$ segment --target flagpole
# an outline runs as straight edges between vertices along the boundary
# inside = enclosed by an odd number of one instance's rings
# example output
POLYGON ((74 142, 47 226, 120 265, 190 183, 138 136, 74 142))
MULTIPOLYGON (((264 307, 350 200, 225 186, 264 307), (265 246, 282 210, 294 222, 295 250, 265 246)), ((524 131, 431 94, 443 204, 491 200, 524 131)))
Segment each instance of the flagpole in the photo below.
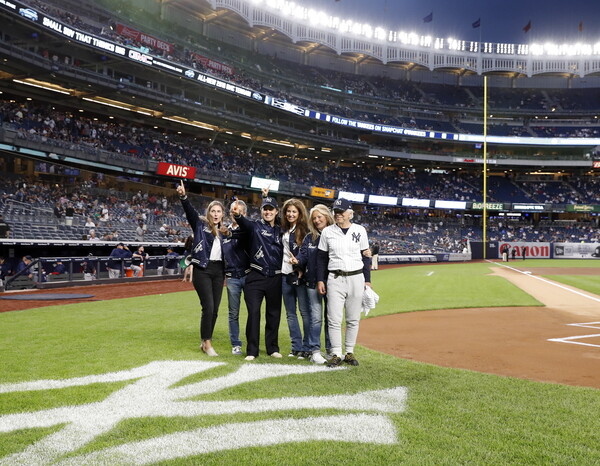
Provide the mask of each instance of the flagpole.
POLYGON ((484 75, 483 85, 484 85, 483 109, 484 113, 483 118, 483 259, 487 259, 487 112, 487 76, 484 75))

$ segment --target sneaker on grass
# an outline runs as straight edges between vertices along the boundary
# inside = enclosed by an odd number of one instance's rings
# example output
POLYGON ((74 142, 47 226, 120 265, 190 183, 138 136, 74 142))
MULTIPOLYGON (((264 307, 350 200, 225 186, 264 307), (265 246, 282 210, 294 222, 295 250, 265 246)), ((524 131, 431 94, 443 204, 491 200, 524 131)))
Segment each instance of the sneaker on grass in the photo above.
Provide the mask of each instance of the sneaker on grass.
POLYGON ((234 346, 231 351, 232 354, 235 355, 243 355, 242 350, 240 346, 234 346))
POLYGON ((245 357, 245 360, 248 361, 253 361, 255 358, 255 356, 249 355, 245 357))
POLYGON ((341 365, 343 361, 339 356, 334 354, 331 358, 327 364, 327 367, 337 367, 341 365))
POLYGON ((317 353, 313 353, 310 358, 310 362, 314 363, 315 364, 325 364, 327 361, 321 354, 320 352, 315 352, 317 353))
POLYGON ((359 364, 353 353, 347 353, 344 359, 344 362, 352 366, 358 366, 359 364))
POLYGON ((277 358, 278 359, 284 357, 278 352, 274 352, 269 355, 273 358, 277 358))

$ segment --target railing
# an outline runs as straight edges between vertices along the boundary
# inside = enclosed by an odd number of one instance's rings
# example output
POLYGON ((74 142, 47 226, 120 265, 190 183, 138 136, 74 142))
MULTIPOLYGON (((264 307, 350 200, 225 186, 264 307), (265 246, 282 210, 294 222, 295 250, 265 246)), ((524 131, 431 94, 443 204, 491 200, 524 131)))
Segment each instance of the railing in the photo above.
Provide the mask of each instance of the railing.
POLYGON ((151 256, 146 260, 142 262, 140 274, 136 276, 134 270, 131 266, 131 258, 112 258, 108 256, 84 256, 82 257, 44 257, 35 259, 22 270, 16 274, 6 278, 4 285, 4 290, 10 290, 36 288, 44 288, 53 283, 60 284, 67 286, 76 283, 81 285, 93 281, 112 282, 132 280, 143 277, 148 278, 179 278, 186 265, 183 260, 184 256, 174 258, 166 256, 151 256), (57 264, 62 264, 63 268, 58 269, 57 264))

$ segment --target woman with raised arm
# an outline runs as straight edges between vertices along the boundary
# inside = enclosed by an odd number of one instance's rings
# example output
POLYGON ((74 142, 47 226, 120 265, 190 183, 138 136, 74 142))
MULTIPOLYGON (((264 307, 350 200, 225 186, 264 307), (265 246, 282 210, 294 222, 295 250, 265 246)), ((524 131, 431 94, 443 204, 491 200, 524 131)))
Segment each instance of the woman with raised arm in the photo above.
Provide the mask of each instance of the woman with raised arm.
POLYGON ((244 288, 244 298, 248 312, 248 318, 246 328, 247 350, 246 360, 253 361, 259 354, 260 326, 260 310, 263 299, 265 303, 265 343, 267 354, 275 358, 281 358, 278 342, 278 333, 281 315, 282 286, 281 269, 283 253, 283 247, 281 239, 281 229, 277 222, 278 206, 277 201, 272 197, 267 196, 263 198, 261 206, 261 218, 256 221, 249 220, 242 213, 241 207, 236 200, 232 205, 231 211, 241 231, 247 235, 250 264, 250 271, 246 277, 244 288))
POLYGON ((193 265, 192 280, 195 289, 199 297, 202 310, 200 329, 201 344, 200 349, 209 356, 219 356, 212 345, 213 334, 224 285, 224 265, 222 249, 222 233, 226 230, 222 223, 225 208, 222 203, 216 200, 209 203, 206 209, 205 216, 200 216, 187 197, 185 188, 182 181, 176 188, 188 221, 193 231, 193 243, 191 253, 191 264, 193 265))
MULTIPOLYGON (((246 246, 247 240, 246 235, 241 232, 233 214, 233 203, 230 207, 230 216, 232 220, 232 224, 228 227, 228 233, 223 242, 223 250, 225 261, 225 270, 228 301, 229 331, 230 342, 232 347, 232 354, 237 355, 242 355, 242 342, 239 336, 239 318, 242 292, 246 280, 246 276, 250 270, 250 264, 246 246)), ((244 201, 234 199, 240 213, 245 216, 247 212, 247 207, 244 201)))

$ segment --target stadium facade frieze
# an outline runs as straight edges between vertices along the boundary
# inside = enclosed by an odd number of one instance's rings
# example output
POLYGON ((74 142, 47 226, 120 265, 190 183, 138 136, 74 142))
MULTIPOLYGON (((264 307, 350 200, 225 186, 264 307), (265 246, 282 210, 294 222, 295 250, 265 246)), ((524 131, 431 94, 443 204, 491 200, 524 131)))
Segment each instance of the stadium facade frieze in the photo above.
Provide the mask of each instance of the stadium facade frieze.
MULTIPOLYGON (((321 121, 359 131, 366 131, 378 134, 388 134, 426 140, 450 141, 480 143, 485 141, 489 143, 513 145, 576 147, 591 147, 600 145, 600 138, 552 138, 509 136, 488 136, 473 134, 464 134, 434 131, 380 124, 369 121, 345 118, 338 115, 326 113, 290 103, 283 99, 236 84, 193 69, 182 64, 170 61, 153 55, 148 51, 129 46, 125 46, 80 30, 47 15, 18 1, 10 2, 0 2, 0 9, 12 13, 17 20, 32 24, 50 33, 103 53, 108 53, 123 59, 203 85, 231 95, 241 97, 302 118, 321 121), (27 17, 19 12, 28 10, 27 17)), ((230 0, 224 2, 212 0, 211 5, 233 10, 243 15, 250 15, 249 4, 240 0, 230 0)), ((254 18, 252 24, 263 24, 254 18)), ((600 60, 598 60, 598 71, 600 71, 600 60)))
POLYGON ((236 12, 251 27, 259 26, 271 28, 288 37, 293 43, 304 42, 315 43, 329 48, 338 54, 353 53, 371 56, 385 64, 392 62, 404 62, 419 65, 430 70, 447 68, 473 71, 480 75, 486 72, 507 71, 531 76, 550 72, 584 76, 600 71, 600 60, 595 59, 600 53, 600 46, 596 44, 518 44, 483 42, 440 38, 377 28, 336 17, 328 17, 306 7, 305 15, 313 16, 297 18, 295 12, 287 11, 285 6, 254 0, 208 0, 213 10, 224 9, 236 12))

